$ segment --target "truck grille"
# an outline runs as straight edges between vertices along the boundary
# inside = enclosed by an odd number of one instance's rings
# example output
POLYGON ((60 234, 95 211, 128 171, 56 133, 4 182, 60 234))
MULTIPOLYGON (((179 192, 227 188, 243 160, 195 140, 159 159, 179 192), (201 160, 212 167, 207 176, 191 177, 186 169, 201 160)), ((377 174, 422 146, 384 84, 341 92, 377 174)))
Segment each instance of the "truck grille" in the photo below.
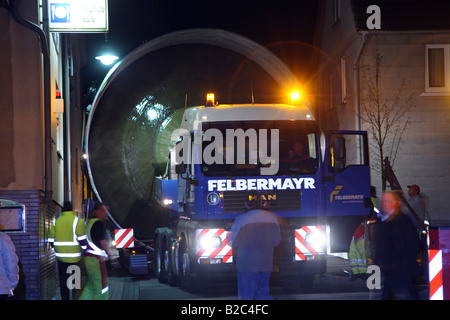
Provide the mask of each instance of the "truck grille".
POLYGON ((301 209, 301 197, 302 195, 301 190, 277 190, 260 192, 250 190, 252 191, 227 191, 223 193, 223 208, 225 213, 236 213, 245 211, 245 201, 252 197, 262 197, 270 203, 270 210, 277 211, 296 211, 301 209))

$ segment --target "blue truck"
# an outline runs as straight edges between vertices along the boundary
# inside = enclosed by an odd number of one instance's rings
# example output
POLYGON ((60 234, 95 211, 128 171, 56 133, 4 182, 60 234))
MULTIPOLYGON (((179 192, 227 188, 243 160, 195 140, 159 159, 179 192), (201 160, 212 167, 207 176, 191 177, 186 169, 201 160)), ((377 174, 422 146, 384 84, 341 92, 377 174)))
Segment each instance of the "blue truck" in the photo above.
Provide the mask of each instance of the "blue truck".
POLYGON ((185 109, 180 128, 172 136, 174 144, 168 156, 167 168, 164 175, 155 178, 155 197, 157 202, 170 217, 170 224, 156 229, 154 253, 155 273, 160 282, 183 286, 192 289, 207 282, 213 284, 236 275, 232 248, 227 240, 234 219, 245 211, 245 199, 262 198, 269 203, 271 211, 277 215, 281 227, 282 241, 275 249, 273 279, 295 281, 301 286, 312 286, 315 275, 326 272, 327 254, 347 251, 354 229, 370 214, 370 175, 367 133, 363 131, 342 131, 322 132, 310 109, 309 104, 260 104, 222 105, 209 100, 206 105, 185 109))

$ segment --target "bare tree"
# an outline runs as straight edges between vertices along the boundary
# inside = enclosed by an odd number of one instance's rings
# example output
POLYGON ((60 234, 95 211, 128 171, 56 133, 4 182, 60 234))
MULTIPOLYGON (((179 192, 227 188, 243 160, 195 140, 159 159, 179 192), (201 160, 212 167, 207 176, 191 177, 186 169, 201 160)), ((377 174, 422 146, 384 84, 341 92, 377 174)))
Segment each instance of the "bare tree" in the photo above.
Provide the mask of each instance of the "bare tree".
POLYGON ((370 147, 371 151, 371 160, 372 168, 377 172, 381 174, 381 181, 383 181, 382 189, 385 190, 386 186, 384 185, 385 177, 384 158, 388 157, 393 168, 402 138, 404 133, 408 126, 410 118, 409 112, 414 105, 415 99, 415 94, 411 93, 405 97, 406 82, 403 77, 398 88, 393 90, 394 93, 388 96, 384 94, 386 88, 383 79, 382 69, 383 58, 379 51, 378 45, 376 44, 373 65, 366 65, 361 68, 363 90, 361 97, 361 114, 359 115, 367 128, 369 134, 372 138, 370 147))

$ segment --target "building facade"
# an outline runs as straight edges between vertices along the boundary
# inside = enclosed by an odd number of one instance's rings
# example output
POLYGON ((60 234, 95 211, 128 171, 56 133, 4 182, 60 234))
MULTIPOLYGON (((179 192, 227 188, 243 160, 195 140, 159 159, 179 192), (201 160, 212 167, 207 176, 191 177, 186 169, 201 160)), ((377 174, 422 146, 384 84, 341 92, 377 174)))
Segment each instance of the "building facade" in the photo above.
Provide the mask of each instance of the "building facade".
POLYGON ((358 0, 326 0, 320 2, 317 26, 315 64, 317 68, 316 87, 316 112, 324 129, 351 129, 368 130, 371 148, 372 183, 380 194, 382 187, 381 173, 376 169, 378 152, 375 139, 371 132, 372 127, 367 119, 367 106, 372 109, 378 106, 389 105, 399 108, 403 105, 410 104, 407 112, 395 122, 403 132, 396 132, 385 140, 387 145, 395 138, 401 137, 396 154, 385 153, 385 157, 391 155, 390 161, 403 190, 407 193, 407 185, 417 184, 426 203, 429 221, 436 225, 448 224, 450 220, 450 198, 445 194, 450 186, 450 94, 450 52, 450 2, 438 0, 397 1, 381 0, 374 1, 358 0), (374 83, 379 83, 375 91, 374 83))
POLYGON ((82 214, 82 200, 83 180, 80 167, 81 149, 81 126, 83 114, 81 110, 78 73, 81 62, 78 54, 72 56, 71 52, 78 52, 78 37, 49 32, 43 23, 42 1, 0 1, 0 77, 2 84, 0 91, 0 112, 1 116, 0 137, 1 152, 0 159, 0 231, 7 232, 13 240, 20 263, 20 280, 15 299, 51 299, 55 297, 57 285, 56 262, 53 249, 47 242, 47 233, 52 222, 59 214, 65 200, 73 201, 74 208, 82 214))

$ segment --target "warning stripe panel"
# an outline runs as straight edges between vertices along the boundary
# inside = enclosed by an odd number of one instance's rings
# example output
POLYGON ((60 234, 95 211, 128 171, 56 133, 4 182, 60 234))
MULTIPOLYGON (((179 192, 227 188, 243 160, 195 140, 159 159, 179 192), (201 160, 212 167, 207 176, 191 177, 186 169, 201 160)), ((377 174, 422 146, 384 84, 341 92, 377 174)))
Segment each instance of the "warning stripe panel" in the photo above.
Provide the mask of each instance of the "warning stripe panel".
POLYGON ((443 300, 443 287, 442 264, 442 251, 438 250, 430 249, 429 252, 429 284, 430 300, 443 300))
MULTIPOLYGON (((197 244, 199 240, 203 237, 210 237, 219 236, 226 230, 222 229, 201 229, 200 233, 198 229, 198 233, 196 237, 197 244)), ((207 258, 213 258, 216 257, 212 255, 212 253, 216 248, 212 248, 206 249, 208 248, 202 248, 198 247, 197 252, 197 258, 199 259, 200 257, 207 258)), ((222 239, 222 243, 223 245, 223 241, 222 239)))
POLYGON ((321 234, 325 236, 325 231, 324 227, 319 225, 320 226, 304 226, 300 229, 295 229, 295 261, 302 261, 306 260, 307 256, 325 254, 325 248, 320 246, 309 244, 306 243, 306 237, 308 234, 315 233, 321 234))
POLYGON ((196 252, 197 262, 200 263, 200 259, 205 258, 221 258, 223 263, 233 263, 232 255, 233 255, 231 246, 227 243, 227 239, 228 232, 223 229, 215 229, 200 229, 196 231, 196 239, 197 247, 196 252), (200 248, 198 245, 199 240, 203 237, 220 237, 221 241, 221 247, 215 248, 200 248))
POLYGON ((134 233, 133 229, 115 229, 115 242, 116 248, 130 248, 134 247, 134 233))

